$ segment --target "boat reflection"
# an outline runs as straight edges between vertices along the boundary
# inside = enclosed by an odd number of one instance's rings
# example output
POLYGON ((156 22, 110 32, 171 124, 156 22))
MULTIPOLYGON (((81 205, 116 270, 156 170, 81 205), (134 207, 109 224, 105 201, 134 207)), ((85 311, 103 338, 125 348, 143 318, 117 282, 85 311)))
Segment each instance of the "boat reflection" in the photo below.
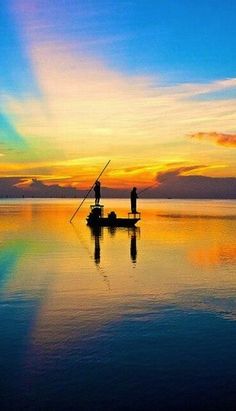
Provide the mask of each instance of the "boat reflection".
POLYGON ((109 233, 110 237, 115 237, 117 233, 122 231, 122 232, 126 231, 128 235, 128 238, 130 238, 130 258, 132 263, 135 264, 137 263, 137 236, 139 239, 140 235, 140 227, 134 227, 126 229, 117 227, 101 227, 97 226, 95 227, 90 227, 90 229, 91 235, 94 240, 94 261, 96 266, 100 266, 99 265, 101 261, 101 248, 100 241, 103 237, 104 231, 105 230, 109 233))

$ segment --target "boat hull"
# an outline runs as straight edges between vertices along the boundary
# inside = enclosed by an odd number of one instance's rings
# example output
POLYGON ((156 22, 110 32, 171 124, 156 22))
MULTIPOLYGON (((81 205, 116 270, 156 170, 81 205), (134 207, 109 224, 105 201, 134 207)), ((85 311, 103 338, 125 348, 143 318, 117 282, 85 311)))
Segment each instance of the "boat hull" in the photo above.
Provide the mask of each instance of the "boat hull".
POLYGON ((116 218, 113 220, 107 217, 99 217, 101 218, 93 219, 87 218, 87 224, 92 227, 98 226, 105 227, 132 227, 141 219, 139 218, 116 218))

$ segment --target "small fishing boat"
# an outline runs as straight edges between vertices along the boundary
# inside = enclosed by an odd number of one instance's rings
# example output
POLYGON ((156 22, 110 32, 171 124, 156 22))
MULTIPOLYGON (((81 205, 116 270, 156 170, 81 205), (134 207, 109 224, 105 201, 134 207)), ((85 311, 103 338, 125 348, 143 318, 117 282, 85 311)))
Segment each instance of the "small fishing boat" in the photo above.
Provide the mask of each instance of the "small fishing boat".
POLYGON ((104 209, 103 205, 97 204, 90 206, 90 213, 87 218, 87 224, 92 227, 102 226, 103 227, 132 227, 139 221, 141 217, 139 212, 133 213, 128 213, 128 217, 124 218, 125 217, 117 217, 116 212, 112 211, 106 216, 108 217, 104 217, 104 209))
POLYGON ((141 219, 141 214, 136 209, 136 205, 137 199, 139 194, 152 187, 153 185, 146 188, 138 193, 136 191, 136 187, 133 188, 130 194, 131 206, 131 210, 128 214, 128 217, 117 217, 116 213, 112 210, 105 218, 103 213, 104 205, 99 204, 101 196, 100 187, 100 183, 99 179, 102 175, 109 164, 111 160, 109 160, 102 170, 97 178, 86 194, 80 204, 77 208, 69 221, 71 224, 73 220, 88 196, 93 189, 95 193, 95 204, 90 206, 90 212, 86 219, 87 223, 90 227, 134 227, 137 222, 141 219))

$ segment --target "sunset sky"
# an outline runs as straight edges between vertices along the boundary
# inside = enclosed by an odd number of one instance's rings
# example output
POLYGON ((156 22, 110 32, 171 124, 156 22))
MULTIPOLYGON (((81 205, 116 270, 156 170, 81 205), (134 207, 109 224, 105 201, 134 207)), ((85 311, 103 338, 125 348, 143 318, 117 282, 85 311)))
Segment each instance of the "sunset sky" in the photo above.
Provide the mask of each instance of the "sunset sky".
POLYGON ((221 179, 236 176, 236 2, 232 0, 184 0, 180 1, 142 0, 10 0, 1 2, 0 27, 1 60, 0 71, 0 145, 1 179, 25 187, 34 177, 46 184, 56 184, 84 189, 89 186, 106 162, 112 160, 102 180, 104 186, 116 188, 127 188, 133 185, 144 187, 154 183, 158 174, 162 176, 172 172, 182 176, 204 176, 221 179))

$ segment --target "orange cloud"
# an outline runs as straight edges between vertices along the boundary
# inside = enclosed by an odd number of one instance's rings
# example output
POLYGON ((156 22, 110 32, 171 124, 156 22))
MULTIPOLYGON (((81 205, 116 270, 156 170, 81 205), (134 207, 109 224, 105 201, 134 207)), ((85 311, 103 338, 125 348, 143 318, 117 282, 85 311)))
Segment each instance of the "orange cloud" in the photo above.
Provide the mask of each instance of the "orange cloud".
POLYGON ((229 134, 213 132, 199 132, 194 134, 193 135, 192 133, 191 138, 193 138, 201 140, 210 140, 216 143, 216 144, 228 147, 236 147, 236 134, 229 134))

